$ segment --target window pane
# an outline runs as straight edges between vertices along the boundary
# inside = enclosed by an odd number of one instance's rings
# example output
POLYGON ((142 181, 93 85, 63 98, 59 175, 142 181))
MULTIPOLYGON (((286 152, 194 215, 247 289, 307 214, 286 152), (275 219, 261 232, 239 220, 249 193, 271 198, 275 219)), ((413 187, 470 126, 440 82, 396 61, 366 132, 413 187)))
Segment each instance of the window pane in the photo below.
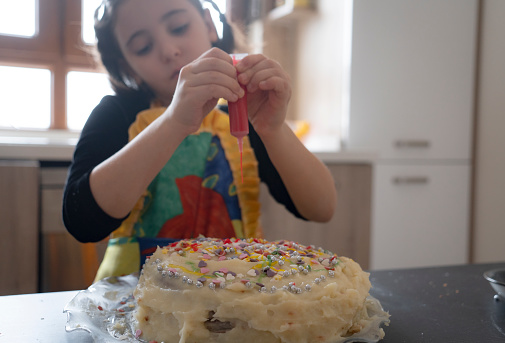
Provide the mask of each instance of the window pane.
POLYGON ((72 71, 67 74, 67 125, 69 129, 76 130, 81 130, 85 123, 90 113, 99 102, 103 96, 110 94, 114 94, 110 86, 107 75, 98 73, 72 71))
POLYGON ((51 72, 46 69, 27 68, 0 66, 0 92, 1 96, 0 109, 0 127, 14 128, 45 129, 49 128, 51 119, 51 72))
POLYGON ((38 0, 18 0, 12 1, 4 0, 0 0, 0 34, 28 37, 34 37, 38 30, 38 15, 37 11, 38 5, 38 0))
MULTIPOLYGON (((214 23, 220 39, 221 37, 222 39, 222 33, 223 27, 219 17, 219 15, 215 9, 214 11, 214 9, 210 3, 204 1, 203 6, 210 9, 211 16, 214 23)), ((219 8, 220 12, 224 14, 226 11, 226 0, 214 0, 214 1, 219 8)))
POLYGON ((82 38, 85 43, 90 45, 95 43, 94 20, 94 13, 95 11, 101 3, 101 0, 87 0, 82 2, 82 33, 83 37, 82 38))

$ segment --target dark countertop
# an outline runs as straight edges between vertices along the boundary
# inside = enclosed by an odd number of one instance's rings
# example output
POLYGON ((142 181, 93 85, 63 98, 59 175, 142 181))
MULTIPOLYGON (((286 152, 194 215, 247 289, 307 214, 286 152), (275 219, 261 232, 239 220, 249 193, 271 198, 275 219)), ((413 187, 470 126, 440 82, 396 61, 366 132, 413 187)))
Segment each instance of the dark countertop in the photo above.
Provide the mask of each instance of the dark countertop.
MULTIPOLYGON (((495 293, 482 274, 487 270, 505 268, 505 263, 489 264, 394 270, 378 271, 371 272, 370 279, 373 286, 371 293, 391 315, 391 324, 384 328, 386 336, 380 343, 482 343, 505 343, 505 301, 495 301, 493 297, 495 293)), ((91 336, 83 331, 65 332, 66 314, 61 310, 76 295, 77 291, 70 292, 42 293, 0 297, 0 308, 9 310, 0 311, 0 343, 23 342, 92 342, 91 336)))
POLYGON ((372 271, 370 277, 372 285, 371 295, 379 299, 384 309, 390 313, 391 324, 384 328, 386 334, 381 343, 451 342, 464 343, 491 342, 505 342, 505 301, 494 299, 494 291, 487 280, 483 276, 484 272, 492 269, 505 268, 505 263, 497 263, 411 269, 405 269, 378 271, 372 271))

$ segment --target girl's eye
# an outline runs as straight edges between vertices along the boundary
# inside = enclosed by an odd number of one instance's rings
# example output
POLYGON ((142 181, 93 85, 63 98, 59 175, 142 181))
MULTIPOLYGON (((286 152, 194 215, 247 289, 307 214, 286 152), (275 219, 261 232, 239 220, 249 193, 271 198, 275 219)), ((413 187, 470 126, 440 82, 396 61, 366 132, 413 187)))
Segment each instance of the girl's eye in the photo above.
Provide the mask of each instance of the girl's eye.
POLYGON ((189 23, 187 24, 181 25, 171 29, 170 28, 170 32, 175 35, 181 35, 185 33, 188 29, 189 27, 189 23))
POLYGON ((149 44, 139 49, 138 50, 137 48, 136 55, 141 56, 146 55, 150 52, 152 48, 152 44, 149 44))

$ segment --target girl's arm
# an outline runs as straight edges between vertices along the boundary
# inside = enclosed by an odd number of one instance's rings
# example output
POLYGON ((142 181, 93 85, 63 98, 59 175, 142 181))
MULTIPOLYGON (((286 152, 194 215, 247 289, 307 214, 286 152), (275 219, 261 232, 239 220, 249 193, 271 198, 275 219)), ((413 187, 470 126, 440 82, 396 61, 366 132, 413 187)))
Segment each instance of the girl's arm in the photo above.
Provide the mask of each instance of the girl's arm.
POLYGON ((216 105, 219 98, 236 101, 244 92, 237 81, 235 69, 230 56, 221 50, 213 48, 205 53, 193 62, 181 69, 177 86, 174 94, 166 111, 123 148, 115 154, 94 168, 90 175, 90 188, 97 203, 106 213, 115 218, 122 218, 129 213, 150 183, 171 157, 184 138, 198 129, 203 119, 216 105))
POLYGON ((287 125, 283 124, 280 130, 276 133, 272 135, 260 135, 261 138, 268 152, 269 157, 279 173, 299 213, 305 218, 312 221, 321 222, 327 222, 332 218, 336 204, 337 199, 337 195, 333 178, 327 167, 316 157, 309 151, 305 147, 287 125))
POLYGON ((102 210, 114 218, 123 218, 129 213, 155 176, 168 161, 178 146, 186 136, 181 128, 164 113, 151 124, 121 150, 94 168, 91 173, 89 179, 91 191, 95 200, 102 210))
POLYGON ((271 160, 278 171, 298 211, 308 220, 323 222, 329 221, 333 215, 337 196, 333 179, 327 167, 307 149, 294 134, 285 122, 287 107, 291 95, 290 78, 278 64, 262 55, 251 55, 246 57, 237 64, 237 69, 240 73, 238 77, 239 82, 247 86, 248 94, 248 114, 251 122, 264 144, 271 160))

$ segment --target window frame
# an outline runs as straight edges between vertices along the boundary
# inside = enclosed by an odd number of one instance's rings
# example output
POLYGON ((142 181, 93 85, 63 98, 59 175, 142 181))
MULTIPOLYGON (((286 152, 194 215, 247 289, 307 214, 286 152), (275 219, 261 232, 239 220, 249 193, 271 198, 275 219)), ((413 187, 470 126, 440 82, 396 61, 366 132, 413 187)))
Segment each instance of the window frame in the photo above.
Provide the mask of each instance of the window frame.
MULTIPOLYGON (((67 96, 66 85, 67 73, 71 71, 99 72, 104 74, 104 68, 95 59, 92 52, 94 47, 85 43, 82 38, 82 4, 82 0, 38 0, 37 4, 38 18, 38 30, 34 37, 24 37, 5 35, 0 34, 0 65, 17 67, 38 68, 48 69, 52 74, 51 87, 51 114, 49 130, 68 130, 66 115, 66 100, 67 96)), ((229 21, 243 25, 246 21, 247 15, 247 0, 227 0, 227 16, 229 21)))
POLYGON ((91 53, 93 47, 83 42, 81 28, 81 0, 38 0, 37 6, 38 14, 38 30, 34 37, 23 37, 4 35, 0 35, 0 65, 17 67, 38 68, 48 69, 52 74, 51 87, 51 116, 49 129, 67 130, 66 109, 66 75, 70 71, 103 72, 91 53))

